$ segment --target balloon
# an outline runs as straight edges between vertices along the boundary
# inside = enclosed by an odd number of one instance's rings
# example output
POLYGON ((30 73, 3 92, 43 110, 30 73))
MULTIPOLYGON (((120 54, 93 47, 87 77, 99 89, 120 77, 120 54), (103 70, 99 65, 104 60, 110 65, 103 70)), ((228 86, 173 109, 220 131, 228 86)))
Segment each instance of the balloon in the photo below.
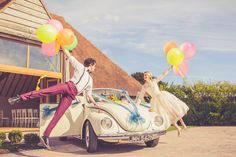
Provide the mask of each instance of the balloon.
POLYGON ((173 67, 173 72, 178 76, 182 76, 180 77, 186 76, 187 72, 188 72, 189 68, 187 61, 183 61, 178 67, 176 66, 173 67))
POLYGON ((56 40, 55 42, 49 44, 45 43, 42 43, 41 49, 42 47, 42 53, 47 56, 51 57, 55 55, 56 53, 56 40))
POLYGON ((47 24, 51 24, 53 26, 59 31, 63 29, 63 25, 61 24, 62 23, 57 20, 53 19, 49 19, 47 22, 47 24))
POLYGON ((166 55, 167 55, 170 49, 171 50, 173 48, 177 48, 177 44, 175 42, 171 41, 170 41, 166 43, 165 42, 164 49, 163 47, 165 54, 166 55))
POLYGON ((195 55, 196 49, 194 44, 192 43, 186 42, 182 44, 181 43, 180 50, 184 52, 185 58, 185 60, 189 60, 195 55))
POLYGON ((72 44, 73 40, 74 40, 74 36, 75 36, 73 32, 69 29, 64 29, 60 30, 57 36, 58 43, 60 43, 60 45, 64 46, 72 44))
POLYGON ((177 48, 172 48, 167 54, 167 59, 168 63, 174 66, 180 65, 184 59, 184 53, 177 48))
POLYGON ((73 50, 77 45, 78 43, 77 37, 75 36, 74 35, 74 40, 72 44, 65 46, 65 50, 66 49, 69 51, 73 50))
POLYGON ((45 43, 52 43, 54 40, 55 42, 55 40, 57 36, 57 32, 58 32, 52 25, 48 24, 44 24, 44 25, 39 26, 36 31, 37 38, 42 42, 45 43))

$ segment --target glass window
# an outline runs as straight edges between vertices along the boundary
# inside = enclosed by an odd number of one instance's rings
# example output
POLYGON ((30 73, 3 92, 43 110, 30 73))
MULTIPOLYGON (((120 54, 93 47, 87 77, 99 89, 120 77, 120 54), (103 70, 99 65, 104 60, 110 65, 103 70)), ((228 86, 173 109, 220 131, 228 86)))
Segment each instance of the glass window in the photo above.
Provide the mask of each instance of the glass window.
POLYGON ((93 92, 93 97, 96 102, 112 102, 112 101, 119 104, 128 104, 132 102, 133 102, 129 95, 128 94, 125 90, 108 89, 94 89, 93 92))
POLYGON ((0 38, 0 64, 12 65, 15 66, 26 67, 26 63, 27 49, 27 45, 23 43, 18 42, 6 39, 0 38))
POLYGON ((43 55, 40 47, 32 46, 30 46, 30 61, 29 68, 37 69, 42 70, 57 72, 60 72, 60 53, 52 57, 50 57, 43 55))

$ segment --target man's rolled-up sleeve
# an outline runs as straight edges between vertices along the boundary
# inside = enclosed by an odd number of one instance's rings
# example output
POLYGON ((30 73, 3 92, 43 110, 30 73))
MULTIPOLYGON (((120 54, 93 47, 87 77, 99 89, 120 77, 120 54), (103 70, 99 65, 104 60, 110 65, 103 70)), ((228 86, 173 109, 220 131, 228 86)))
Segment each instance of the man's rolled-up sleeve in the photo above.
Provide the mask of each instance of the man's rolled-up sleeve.
POLYGON ((82 71, 84 69, 84 65, 79 62, 75 57, 71 56, 67 59, 69 59, 69 61, 73 67, 79 71, 82 71))

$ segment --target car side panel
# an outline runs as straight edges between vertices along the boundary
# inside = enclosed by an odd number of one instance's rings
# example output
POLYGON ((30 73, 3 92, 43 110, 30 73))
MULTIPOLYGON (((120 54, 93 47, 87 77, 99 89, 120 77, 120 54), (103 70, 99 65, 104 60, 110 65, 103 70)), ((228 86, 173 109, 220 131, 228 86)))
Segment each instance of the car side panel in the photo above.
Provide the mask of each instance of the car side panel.
MULTIPOLYGON (((83 108, 82 103, 77 103, 79 104, 72 105, 69 107, 65 113, 58 122, 54 129, 52 131, 50 135, 50 137, 69 136, 78 136, 80 135, 80 131, 82 126, 79 126, 82 124, 84 117, 83 112, 83 108)), ((55 113, 57 105, 59 104, 41 104, 40 107, 40 135, 42 136, 44 132, 49 124, 55 113), (51 110, 51 114, 45 116, 45 108, 48 108, 48 110, 51 110)))

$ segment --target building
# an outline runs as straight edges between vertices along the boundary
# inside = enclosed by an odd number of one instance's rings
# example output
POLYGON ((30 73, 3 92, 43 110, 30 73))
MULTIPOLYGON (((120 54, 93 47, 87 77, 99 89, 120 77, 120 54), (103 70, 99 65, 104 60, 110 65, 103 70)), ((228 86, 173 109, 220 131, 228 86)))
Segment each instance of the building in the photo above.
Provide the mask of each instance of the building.
POLYGON ((40 77, 44 76, 39 85, 42 88, 46 88, 69 79, 69 75, 72 75, 73 69, 70 67, 68 62, 62 52, 59 52, 55 57, 46 57, 41 52, 41 44, 37 39, 35 33, 38 26, 47 22, 47 20, 52 18, 60 20, 63 24, 65 28, 69 28, 73 30, 78 39, 79 44, 72 53, 79 61, 83 62, 84 59, 91 56, 97 60, 97 66, 96 71, 93 75, 94 81, 94 87, 126 88, 131 95, 135 95, 140 88, 140 84, 115 64, 106 56, 70 25, 62 17, 49 13, 43 1, 39 0, 0 0, 0 127, 6 126, 15 127, 38 127, 39 107, 40 103, 58 103, 60 99, 60 95, 23 102, 12 106, 8 104, 7 99, 13 96, 34 90, 40 77))

